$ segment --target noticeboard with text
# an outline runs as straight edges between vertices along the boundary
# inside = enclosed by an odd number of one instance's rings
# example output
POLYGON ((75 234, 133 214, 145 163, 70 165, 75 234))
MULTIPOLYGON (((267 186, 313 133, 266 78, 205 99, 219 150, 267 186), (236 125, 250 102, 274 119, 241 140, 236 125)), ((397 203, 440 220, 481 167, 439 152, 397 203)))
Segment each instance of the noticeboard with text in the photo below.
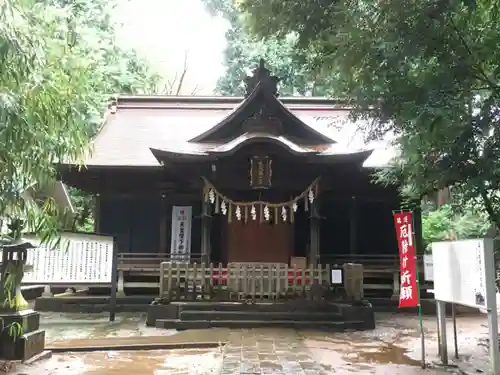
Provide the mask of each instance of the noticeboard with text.
POLYGON ((434 291, 435 299, 441 301, 459 304, 471 307, 484 308, 487 306, 486 287, 487 282, 494 282, 494 280, 487 280, 487 274, 486 269, 487 265, 494 266, 493 246, 488 246, 487 241, 492 241, 487 239, 470 239, 472 240, 449 241, 431 243, 432 248, 433 268, 440 271, 434 274, 434 291))

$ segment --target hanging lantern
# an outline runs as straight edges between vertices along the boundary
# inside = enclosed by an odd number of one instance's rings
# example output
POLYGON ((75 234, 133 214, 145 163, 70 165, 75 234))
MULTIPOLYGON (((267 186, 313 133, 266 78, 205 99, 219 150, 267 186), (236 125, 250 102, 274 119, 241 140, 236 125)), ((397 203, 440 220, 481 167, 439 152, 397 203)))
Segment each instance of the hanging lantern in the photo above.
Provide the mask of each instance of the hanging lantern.
POLYGON ((254 189, 269 189, 272 184, 272 159, 266 156, 253 156, 250 160, 250 186, 254 189))

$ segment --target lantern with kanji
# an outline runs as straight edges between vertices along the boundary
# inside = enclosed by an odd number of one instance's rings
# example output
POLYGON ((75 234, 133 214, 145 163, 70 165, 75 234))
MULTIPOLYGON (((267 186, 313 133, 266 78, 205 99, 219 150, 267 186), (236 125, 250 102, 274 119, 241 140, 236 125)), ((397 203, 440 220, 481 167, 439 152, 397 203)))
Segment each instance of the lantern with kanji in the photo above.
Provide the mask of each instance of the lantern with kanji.
POLYGON ((272 184, 272 159, 267 156, 253 156, 250 160, 250 186, 254 189, 269 189, 272 184))

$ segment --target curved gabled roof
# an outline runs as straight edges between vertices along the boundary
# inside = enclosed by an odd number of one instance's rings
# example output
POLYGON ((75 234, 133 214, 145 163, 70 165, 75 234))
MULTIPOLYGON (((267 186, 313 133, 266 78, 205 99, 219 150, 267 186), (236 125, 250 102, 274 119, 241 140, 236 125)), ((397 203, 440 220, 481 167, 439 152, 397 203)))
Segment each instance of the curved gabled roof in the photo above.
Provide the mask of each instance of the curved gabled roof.
MULTIPOLYGON (((114 109, 106 119, 105 123, 93 141, 93 151, 83 162, 88 167, 161 167, 158 159, 151 149, 176 154, 179 159, 187 155, 208 155, 210 151, 230 148, 232 142, 195 143, 189 141, 212 128, 214 124, 221 122, 230 115, 245 98, 221 97, 145 96, 125 96, 116 98, 114 109)), ((338 142, 318 145, 304 145, 294 139, 287 138, 287 141, 307 151, 318 151, 317 158, 322 158, 326 161, 353 154, 375 148, 386 149, 387 145, 373 146, 365 142, 363 134, 358 131, 359 124, 349 118, 350 108, 343 104, 331 99, 317 98, 294 98, 281 98, 281 103, 291 113, 310 128, 338 142)), ((387 161, 385 156, 376 158, 376 166, 385 165, 387 161)), ((246 137, 243 132, 240 137, 233 140, 236 144, 246 137)), ((375 154, 368 159, 373 159, 375 154)))
POLYGON ((232 139, 243 134, 244 130, 242 126, 243 122, 257 112, 265 108, 271 110, 274 117, 279 121, 284 123, 283 135, 289 135, 294 136, 298 132, 303 134, 302 138, 309 143, 322 144, 335 143, 332 139, 312 128, 297 117, 285 107, 282 103, 268 88, 263 82, 258 82, 252 92, 222 120, 206 131, 189 140, 189 142, 196 143, 212 143, 228 138, 228 134, 233 134, 232 139))
MULTIPOLYGON (((325 98, 309 97, 278 98, 277 88, 278 78, 270 75, 270 71, 264 67, 264 60, 245 81, 246 97, 210 97, 188 96, 120 96, 113 98, 108 116, 92 141, 93 151, 83 162, 88 167, 159 167, 165 161, 192 161, 209 160, 232 154, 249 143, 262 142, 273 143, 296 155, 303 155, 314 161, 333 162, 344 160, 362 160, 371 165, 385 165, 387 157, 380 154, 379 146, 367 144, 357 122, 350 117, 351 108, 348 102, 325 98)), ((75 164, 69 160, 66 164, 75 164)))

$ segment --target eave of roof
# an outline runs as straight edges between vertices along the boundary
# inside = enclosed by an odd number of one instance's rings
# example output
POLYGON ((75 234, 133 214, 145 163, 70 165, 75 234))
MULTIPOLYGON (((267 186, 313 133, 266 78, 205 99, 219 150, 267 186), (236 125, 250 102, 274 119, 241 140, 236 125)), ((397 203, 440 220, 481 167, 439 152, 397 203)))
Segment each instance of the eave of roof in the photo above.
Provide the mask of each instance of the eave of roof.
POLYGON ((207 153, 212 154, 228 155, 232 154, 244 146, 250 144, 258 142, 266 142, 276 144, 283 147, 293 154, 315 153, 319 152, 311 148, 300 146, 285 137, 266 133, 257 132, 255 133, 245 133, 230 142, 215 147, 207 151, 207 153))
MULTIPOLYGON (((200 144, 190 143, 189 140, 206 131, 225 118, 244 99, 231 97, 143 96, 121 96, 114 99, 104 123, 100 130, 93 139, 93 151, 83 162, 89 168, 161 168, 161 164, 153 150, 175 156, 177 160, 186 160, 186 155, 206 155, 210 150, 221 151, 232 148, 225 143, 200 144)), ((338 100, 307 97, 309 98, 280 98, 280 100, 294 116, 298 118, 308 126, 331 139, 335 139, 338 144, 326 144, 314 147, 313 150, 326 161, 325 156, 354 153, 375 148, 363 142, 362 135, 357 135, 358 124, 349 119, 351 107, 338 100)), ((300 144, 305 154, 312 150, 300 144)), ((377 166, 384 162, 378 157, 377 166)), ((296 145, 293 139, 286 139, 296 145)), ((374 159, 372 154, 368 159, 374 159)))
POLYGON ((319 162, 327 163, 348 160, 355 163, 364 163, 372 154, 374 149, 360 150, 351 150, 339 147, 339 145, 335 144, 325 148, 305 147, 297 145, 286 138, 263 133, 246 133, 229 143, 218 146, 216 144, 213 148, 198 152, 181 152, 171 149, 151 149, 152 153, 161 164, 166 164, 177 161, 190 162, 201 162, 214 161, 223 157, 231 156, 241 148, 249 144, 254 143, 269 142, 277 145, 285 149, 293 155, 302 155, 319 162))
MULTIPOLYGON (((152 108, 156 106, 164 107, 169 105, 183 103, 195 108, 197 104, 208 105, 213 109, 213 105, 222 105, 226 104, 231 105, 227 108, 234 108, 234 105, 242 103, 246 98, 242 96, 195 96, 181 95, 177 96, 161 95, 152 96, 146 95, 121 95, 110 98, 110 103, 114 103, 119 107, 145 107, 152 108)), ((305 105, 317 108, 325 107, 332 108, 352 109, 349 101, 340 99, 321 97, 280 97, 280 101, 285 105, 290 106, 300 106, 305 105)))

